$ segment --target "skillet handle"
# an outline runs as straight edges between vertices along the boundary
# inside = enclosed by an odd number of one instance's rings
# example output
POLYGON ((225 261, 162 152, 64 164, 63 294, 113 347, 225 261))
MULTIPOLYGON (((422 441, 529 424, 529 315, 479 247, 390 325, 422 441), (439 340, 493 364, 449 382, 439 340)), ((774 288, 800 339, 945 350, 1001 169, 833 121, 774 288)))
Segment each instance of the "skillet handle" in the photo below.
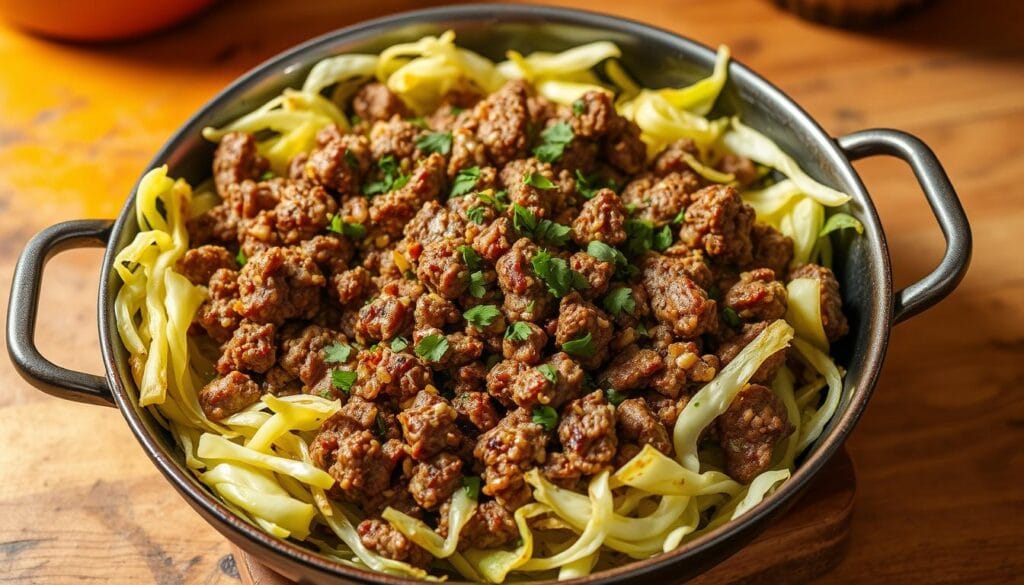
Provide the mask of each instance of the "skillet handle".
POLYGON ((911 167, 938 222, 946 242, 945 253, 937 268, 921 280, 897 292, 894 301, 894 323, 899 323, 933 306, 951 293, 962 279, 969 265, 972 247, 972 236, 968 220, 958 197, 944 169, 930 148, 917 137, 901 131, 889 129, 870 129, 843 136, 836 140, 850 161, 877 155, 887 155, 901 159, 911 167))
POLYGON ((29 383, 44 392, 60 398, 84 403, 114 406, 114 400, 106 380, 102 377, 60 367, 41 355, 35 344, 35 330, 41 281, 45 264, 53 256, 60 252, 80 247, 105 247, 109 239, 113 222, 109 220, 79 220, 60 223, 45 229, 33 237, 22 252, 13 275, 8 309, 6 337, 9 355, 19 374, 29 383))

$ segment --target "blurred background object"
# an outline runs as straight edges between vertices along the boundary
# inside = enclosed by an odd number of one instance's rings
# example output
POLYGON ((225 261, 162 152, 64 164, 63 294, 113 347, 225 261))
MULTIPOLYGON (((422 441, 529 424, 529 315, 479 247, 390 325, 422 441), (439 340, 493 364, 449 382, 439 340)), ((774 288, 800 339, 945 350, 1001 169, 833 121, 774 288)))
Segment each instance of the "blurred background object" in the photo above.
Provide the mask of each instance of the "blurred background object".
POLYGON ((911 11, 921 8, 934 0, 775 0, 776 4, 805 18, 834 26, 853 27, 861 27, 893 20, 911 11))
POLYGON ((195 14, 212 4, 214 0, 0 0, 0 15, 14 25, 40 35, 69 41, 110 41, 135 37, 171 26, 195 14))

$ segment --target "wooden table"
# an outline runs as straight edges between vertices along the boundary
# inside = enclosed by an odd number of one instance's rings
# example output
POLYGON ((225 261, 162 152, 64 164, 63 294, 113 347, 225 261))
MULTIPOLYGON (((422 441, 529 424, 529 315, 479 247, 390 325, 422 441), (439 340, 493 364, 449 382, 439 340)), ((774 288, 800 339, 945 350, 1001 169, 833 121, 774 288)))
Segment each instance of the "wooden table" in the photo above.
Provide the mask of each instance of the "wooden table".
MULTIPOLYGON (((836 135, 867 127, 892 126, 917 134, 937 151, 959 191, 977 236, 973 268, 958 291, 946 302, 895 330, 881 383, 849 446, 858 469, 860 487, 849 556, 826 580, 830 582, 1009 582, 1024 574, 1024 272, 1020 241, 1024 220, 1024 13, 1014 0, 944 0, 914 19, 869 33, 834 30, 803 22, 761 0, 632 1, 574 0, 566 3, 657 23, 712 45, 727 42, 737 57, 779 85, 836 135)), ((60 45, 0 27, 0 290, 6 291, 17 253, 34 231, 64 219, 114 216, 141 170, 169 133, 225 83, 272 54, 309 37, 368 18, 413 7, 414 2, 395 0, 367 2, 241 0, 222 3, 199 19, 149 40, 103 47, 60 45)), ((0 578, 21 582, 232 582, 236 578, 227 543, 192 512, 150 465, 115 410, 67 403, 33 391, 4 362, 0 367, 0 578)), ((78 251, 57 257, 47 271, 39 336, 43 352, 64 365, 99 372, 95 322, 98 251, 78 251)), ((876 158, 857 165, 879 207, 892 250, 897 285, 906 285, 928 272, 941 256, 942 239, 920 192, 902 163, 876 158)))

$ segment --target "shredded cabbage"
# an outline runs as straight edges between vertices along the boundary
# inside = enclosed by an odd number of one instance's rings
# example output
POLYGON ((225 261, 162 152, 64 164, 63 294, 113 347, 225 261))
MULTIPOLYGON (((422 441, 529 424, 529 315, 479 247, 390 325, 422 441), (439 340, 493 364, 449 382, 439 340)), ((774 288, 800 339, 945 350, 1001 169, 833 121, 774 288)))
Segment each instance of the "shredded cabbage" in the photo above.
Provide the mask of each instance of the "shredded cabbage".
POLYGON ((797 336, 810 342, 820 349, 827 351, 829 346, 824 330, 821 313, 820 283, 817 279, 809 278, 798 278, 790 281, 787 287, 787 310, 785 319, 794 329, 797 336))
POLYGON ((793 340, 793 344, 796 349, 818 373, 824 376, 828 384, 828 390, 823 404, 813 414, 808 420, 803 421, 797 452, 801 452, 817 439, 825 426, 835 413, 841 398, 843 384, 841 375, 831 357, 809 343, 798 338, 793 340))

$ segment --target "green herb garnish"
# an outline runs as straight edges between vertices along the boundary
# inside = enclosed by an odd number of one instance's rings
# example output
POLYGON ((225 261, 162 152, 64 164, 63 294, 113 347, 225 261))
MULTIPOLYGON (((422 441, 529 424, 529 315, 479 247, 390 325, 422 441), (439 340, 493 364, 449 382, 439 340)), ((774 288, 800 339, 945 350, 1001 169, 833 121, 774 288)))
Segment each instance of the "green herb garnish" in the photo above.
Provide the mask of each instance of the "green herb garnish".
POLYGON ((331 376, 332 385, 336 388, 347 394, 351 393, 351 388, 357 378, 357 373, 353 371, 333 370, 331 376))
POLYGON ((615 406, 617 406, 623 402, 627 397, 613 388, 607 388, 604 392, 604 396, 609 403, 615 406))
POLYGON ((446 156, 450 153, 452 145, 452 136, 451 132, 430 132, 422 135, 416 140, 416 147, 423 152, 428 153, 438 153, 446 156))
POLYGON ((333 343, 325 348, 325 362, 330 363, 344 363, 349 360, 352 350, 351 346, 343 343, 333 343))
POLYGON ((517 321, 519 322, 512 323, 506 330, 504 337, 511 341, 525 341, 530 335, 532 331, 528 324, 522 321, 517 321))
POLYGON ((476 500, 479 498, 481 483, 481 478, 474 476, 464 476, 462 479, 462 486, 466 493, 471 499, 476 500))
POLYGON ((477 165, 459 171, 456 176, 453 182, 450 196, 455 197, 463 195, 470 192, 475 186, 480 177, 480 169, 477 165))
POLYGON ((340 215, 334 215, 331 219, 328 229, 329 231, 341 234, 354 239, 362 239, 366 234, 366 228, 360 223, 348 223, 343 221, 340 215))
POLYGON ((572 102, 572 110, 575 116, 579 116, 583 114, 587 109, 586 103, 582 99, 578 99, 572 102))
POLYGON ((555 189, 555 185, 550 179, 539 173, 531 172, 524 176, 523 184, 528 185, 543 190, 555 189))
POLYGON ((484 328, 490 326, 500 314, 500 310, 494 305, 478 305, 464 312, 463 315, 467 322, 479 328, 484 328))
MULTIPOLYGON (((558 160, 563 153, 566 146, 571 143, 574 137, 571 126, 564 121, 560 121, 546 129, 541 134, 543 143, 532 151, 539 161, 547 163, 552 163, 558 160)), ((552 188, 550 187, 540 187, 543 188, 552 188)))
POLYGON ((613 316, 617 317, 624 311, 631 314, 635 311, 635 302, 632 289, 627 287, 621 287, 613 290, 606 295, 602 303, 604 308, 613 316))
POLYGON ((741 325, 742 321, 736 311, 730 307, 725 307, 722 311, 723 318, 724 318, 728 325, 735 328, 741 325))
POLYGON ((485 284, 486 284, 485 278, 483 272, 477 271, 470 274, 470 282, 468 290, 471 295, 475 298, 481 298, 485 296, 486 292, 485 284))
POLYGON ((471 246, 467 244, 464 244, 457 247, 457 250, 461 255, 466 266, 472 271, 479 270, 481 266, 481 258, 471 246))
POLYGON ((400 352, 407 348, 410 342, 404 337, 400 336, 393 339, 390 344, 390 347, 393 352, 400 352))
POLYGON ((240 267, 244 267, 248 260, 246 255, 242 249, 240 248, 235 258, 240 267))
POLYGON ((660 230, 654 233, 652 237, 652 248, 658 251, 663 251, 669 247, 670 247, 674 240, 673 234, 670 227, 666 225, 660 230))
POLYGON ((407 184, 410 178, 409 175, 404 175, 400 173, 398 164, 392 155, 386 155, 379 160, 377 164, 383 175, 380 180, 368 183, 364 188, 364 194, 368 196, 385 193, 398 189, 407 184))
POLYGON ((558 424, 558 414, 556 410, 549 406, 536 406, 532 412, 532 421, 537 424, 543 427, 545 431, 549 432, 554 431, 558 424))
POLYGON ((589 288, 589 283, 583 275, 576 271, 571 269, 564 259, 552 256, 545 250, 541 250, 530 260, 535 273, 543 280, 551 294, 559 298, 563 297, 573 289, 582 290, 589 288))
POLYGON ((543 376, 547 380, 552 384, 556 384, 558 377, 558 373, 556 369, 550 364, 544 364, 536 368, 543 376))
POLYGON ((444 335, 436 334, 425 336, 416 346, 415 349, 415 354, 429 362, 437 362, 441 360, 449 349, 449 343, 447 339, 444 335))
POLYGON ((562 345, 562 349, 567 353, 574 356, 587 358, 593 356, 596 350, 593 344, 592 334, 588 332, 587 334, 579 338, 567 342, 562 345))
POLYGON ((533 211, 518 204, 513 204, 513 225, 517 231, 539 243, 543 243, 558 246, 563 246, 568 242, 571 232, 571 228, 547 219, 537 219, 533 211))

